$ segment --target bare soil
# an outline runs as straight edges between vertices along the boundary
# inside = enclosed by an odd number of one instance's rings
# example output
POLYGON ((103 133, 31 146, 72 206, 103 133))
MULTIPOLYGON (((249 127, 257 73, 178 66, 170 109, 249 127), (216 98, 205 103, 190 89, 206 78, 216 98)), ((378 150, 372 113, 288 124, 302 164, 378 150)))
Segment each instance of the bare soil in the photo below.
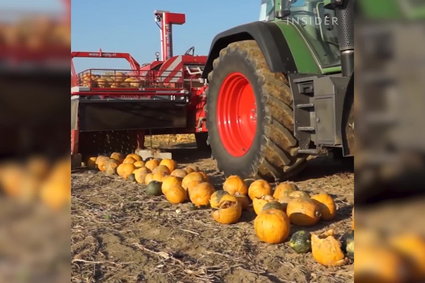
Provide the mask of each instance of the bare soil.
MULTIPOLYGON (((82 169, 73 172, 72 177, 72 282, 93 282, 97 281, 120 282, 327 282, 353 282, 353 264, 337 267, 324 267, 314 261, 310 253, 297 255, 286 243, 271 245, 259 242, 252 227, 255 214, 252 210, 245 212, 241 221, 233 225, 224 225, 214 222, 210 215, 212 209, 194 209, 190 203, 175 205, 168 203, 164 197, 148 197, 144 191, 144 186, 124 180, 117 176, 107 176, 100 172, 82 169)), ((338 207, 337 218, 330 222, 323 222, 306 230, 317 232, 332 229, 340 236, 351 229, 351 213, 353 205, 354 181, 352 162, 348 160, 336 160, 329 158, 318 158, 309 162, 305 170, 294 180, 302 190, 312 193, 325 191, 334 196, 338 207)), ((222 174, 217 171, 215 161, 210 158, 210 152, 199 152, 193 143, 175 145, 168 149, 181 166, 194 164, 207 173, 216 188, 221 188, 224 178, 222 174)), ((292 232, 298 231, 301 227, 292 226, 292 232)))

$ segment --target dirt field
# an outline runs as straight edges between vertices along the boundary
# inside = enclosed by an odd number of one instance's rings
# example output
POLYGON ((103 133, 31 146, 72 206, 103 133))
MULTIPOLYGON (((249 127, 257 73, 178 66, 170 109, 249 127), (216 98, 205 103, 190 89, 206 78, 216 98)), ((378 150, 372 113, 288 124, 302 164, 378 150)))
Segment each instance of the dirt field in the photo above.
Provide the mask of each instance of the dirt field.
MULTIPOLYGON (((214 222, 210 215, 211 209, 194 210, 191 204, 171 205, 162 197, 148 197, 144 192, 144 186, 124 180, 117 176, 109 177, 100 172, 85 170, 78 170, 72 173, 72 282, 83 282, 105 281, 112 282, 348 282, 353 281, 353 268, 352 264, 341 267, 327 268, 315 263, 310 253, 302 255, 296 254, 286 243, 271 245, 259 242, 256 237, 253 227, 254 212, 244 213, 242 220, 235 225, 224 225, 214 222)), ((295 180, 301 189, 311 193, 325 191, 334 196, 338 207, 338 216, 333 222, 323 222, 307 230, 315 232, 333 228, 338 235, 350 230, 353 201, 353 185, 354 181, 352 165, 349 161, 338 161, 331 159, 317 159, 309 162, 307 167, 295 180)), ((207 173, 216 188, 220 188, 223 181, 223 175, 217 172, 214 160, 210 159, 209 152, 198 152, 193 144, 184 144, 171 149, 173 156, 181 165, 194 164, 207 173)), ((300 228, 293 226, 292 233, 300 228)))

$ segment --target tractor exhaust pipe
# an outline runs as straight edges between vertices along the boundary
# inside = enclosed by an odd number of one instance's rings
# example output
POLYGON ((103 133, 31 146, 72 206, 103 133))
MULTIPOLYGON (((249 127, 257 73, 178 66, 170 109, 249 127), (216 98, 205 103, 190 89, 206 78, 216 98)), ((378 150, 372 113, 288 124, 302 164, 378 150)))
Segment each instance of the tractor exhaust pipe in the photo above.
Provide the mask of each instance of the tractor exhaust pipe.
POLYGON ((354 70, 354 0, 332 0, 335 7, 336 14, 338 21, 338 25, 337 27, 338 31, 339 47, 341 54, 341 59, 342 73, 344 77, 349 77, 353 74, 354 70))

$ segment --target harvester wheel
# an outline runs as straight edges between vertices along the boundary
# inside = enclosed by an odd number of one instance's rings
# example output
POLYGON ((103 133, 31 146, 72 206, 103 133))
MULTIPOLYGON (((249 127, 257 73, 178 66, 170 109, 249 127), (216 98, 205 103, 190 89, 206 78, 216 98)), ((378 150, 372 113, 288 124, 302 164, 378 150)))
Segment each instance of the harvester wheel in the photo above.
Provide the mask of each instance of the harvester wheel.
POLYGON ((207 120, 209 132, 209 140, 213 156, 217 161, 217 165, 226 175, 235 174, 245 177, 259 177, 274 180, 281 180, 289 177, 298 172, 303 166, 307 156, 302 154, 298 154, 298 142, 293 133, 294 124, 292 106, 293 99, 287 78, 281 73, 274 73, 270 71, 261 50, 256 42, 252 40, 247 40, 229 44, 226 48, 222 49, 218 58, 214 60, 213 70, 209 75, 209 88, 207 96, 207 120))

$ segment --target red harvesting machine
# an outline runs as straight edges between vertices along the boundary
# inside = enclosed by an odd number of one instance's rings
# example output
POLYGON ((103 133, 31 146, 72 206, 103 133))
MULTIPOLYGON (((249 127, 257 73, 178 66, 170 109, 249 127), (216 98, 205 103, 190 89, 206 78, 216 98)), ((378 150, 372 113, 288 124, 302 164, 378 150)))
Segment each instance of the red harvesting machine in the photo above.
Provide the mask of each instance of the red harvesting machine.
POLYGON ((199 146, 205 146, 207 134, 205 113, 204 108, 206 101, 205 91, 207 86, 205 80, 201 78, 207 56, 195 56, 193 47, 183 55, 173 56, 172 37, 172 25, 185 23, 185 14, 173 13, 165 11, 155 11, 155 18, 161 30, 161 54, 157 53, 156 61, 141 66, 129 53, 104 52, 100 50, 96 52, 71 52, 72 58, 80 57, 91 58, 125 58, 129 63, 131 69, 89 69, 76 73, 72 63, 71 103, 72 107, 71 138, 71 154, 81 153, 84 157, 90 154, 105 153, 114 151, 127 152, 133 151, 137 148, 143 148, 144 134, 163 134, 194 133, 199 146))

